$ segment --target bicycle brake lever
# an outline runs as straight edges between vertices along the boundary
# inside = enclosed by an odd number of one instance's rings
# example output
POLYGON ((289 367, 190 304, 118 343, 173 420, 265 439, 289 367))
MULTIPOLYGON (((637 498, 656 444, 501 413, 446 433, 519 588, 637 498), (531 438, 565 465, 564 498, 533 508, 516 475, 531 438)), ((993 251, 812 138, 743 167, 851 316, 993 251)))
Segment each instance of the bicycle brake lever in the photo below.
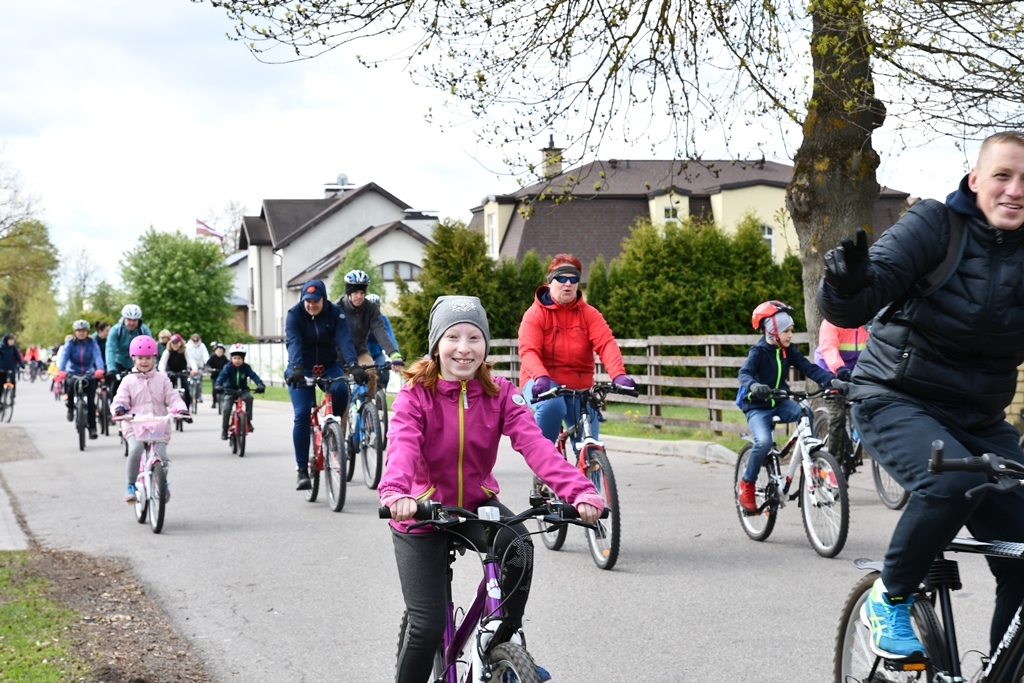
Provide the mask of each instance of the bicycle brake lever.
POLYGON ((970 501, 976 494, 989 489, 1002 493, 1007 492, 1018 486, 1024 485, 1024 482, 1014 479, 1001 479, 997 483, 990 482, 980 485, 969 490, 965 494, 965 498, 970 501))

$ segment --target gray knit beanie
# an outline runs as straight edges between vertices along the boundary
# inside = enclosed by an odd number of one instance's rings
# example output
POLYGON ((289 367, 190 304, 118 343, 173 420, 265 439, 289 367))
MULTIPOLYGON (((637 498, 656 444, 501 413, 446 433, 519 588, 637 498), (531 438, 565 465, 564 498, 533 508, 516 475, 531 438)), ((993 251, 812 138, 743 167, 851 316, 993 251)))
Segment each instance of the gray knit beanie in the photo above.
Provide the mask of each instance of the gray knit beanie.
POLYGON ((429 315, 428 332, 428 344, 429 354, 433 357, 440 339, 444 332, 454 325, 461 323, 471 323, 482 331, 485 341, 485 356, 489 352, 490 332, 486 313, 478 297, 472 296, 447 295, 436 298, 429 315))
POLYGON ((794 320, 786 311, 780 311, 765 320, 764 328, 766 336, 770 338, 776 337, 782 332, 794 326, 794 320))

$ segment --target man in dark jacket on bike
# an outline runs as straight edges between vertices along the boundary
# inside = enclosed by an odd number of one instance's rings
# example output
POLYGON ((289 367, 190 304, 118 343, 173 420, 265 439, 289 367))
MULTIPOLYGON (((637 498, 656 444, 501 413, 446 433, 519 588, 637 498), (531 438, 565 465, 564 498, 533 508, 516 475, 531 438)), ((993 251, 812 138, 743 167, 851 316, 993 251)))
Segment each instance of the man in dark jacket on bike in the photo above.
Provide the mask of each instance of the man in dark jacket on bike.
POLYGON ((17 374, 23 362, 22 356, 16 342, 16 336, 12 333, 6 333, 0 341, 0 385, 6 380, 16 385, 17 374))
MULTIPOLYGON (((911 628, 910 607, 915 592, 936 556, 965 524, 976 538, 1024 541, 1024 490, 1017 488, 1007 494, 984 492, 967 500, 965 492, 986 482, 985 475, 974 473, 931 475, 927 469, 931 441, 942 439, 948 459, 992 453, 1022 462, 1018 431, 1005 420, 1004 410, 1016 392, 1017 368, 1024 360, 1024 230, 1019 229, 1024 223, 1024 133, 1006 132, 985 139, 975 166, 943 204, 929 199, 916 204, 869 249, 864 231, 825 255, 825 278, 818 291, 818 305, 828 321, 845 328, 864 324, 939 266, 951 244, 950 211, 961 217, 967 242, 952 276, 932 295, 911 297, 887 320, 877 318, 851 379, 852 417, 866 449, 912 496, 893 534, 880 579, 870 592, 860 619, 872 629, 872 649, 882 657, 903 658, 925 650, 911 628)), ((1024 562, 989 557, 997 588, 991 635, 993 650, 1024 596, 1024 562)))
MULTIPOLYGON (((371 281, 369 275, 361 270, 353 270, 344 275, 345 295, 340 298, 337 305, 342 308, 348 322, 353 344, 358 356, 358 363, 365 366, 374 366, 374 360, 368 349, 368 337, 371 332, 392 361, 393 366, 401 368, 403 360, 398 349, 387 332, 378 304, 367 300, 366 291, 371 281)), ((376 367, 368 367, 367 371, 368 377, 367 388, 368 394, 372 396, 376 391, 376 367)))

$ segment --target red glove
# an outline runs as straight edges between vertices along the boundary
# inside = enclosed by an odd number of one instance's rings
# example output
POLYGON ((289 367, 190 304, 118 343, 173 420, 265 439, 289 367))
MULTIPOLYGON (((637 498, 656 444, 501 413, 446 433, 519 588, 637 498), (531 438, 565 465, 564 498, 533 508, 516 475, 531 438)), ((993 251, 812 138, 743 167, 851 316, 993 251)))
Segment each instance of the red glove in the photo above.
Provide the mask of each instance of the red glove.
POLYGON ((102 379, 105 373, 106 372, 102 369, 96 369, 94 373, 94 377, 97 379, 102 379))
POLYGON ((55 380, 61 382, 65 381, 66 377, 67 376, 65 371, 58 371, 57 376, 56 374, 55 380))

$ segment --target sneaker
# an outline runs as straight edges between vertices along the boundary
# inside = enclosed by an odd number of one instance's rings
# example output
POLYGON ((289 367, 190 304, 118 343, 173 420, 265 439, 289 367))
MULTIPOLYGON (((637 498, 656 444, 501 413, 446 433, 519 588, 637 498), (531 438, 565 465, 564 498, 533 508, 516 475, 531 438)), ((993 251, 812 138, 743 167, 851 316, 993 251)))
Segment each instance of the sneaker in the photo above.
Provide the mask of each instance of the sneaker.
POLYGON ((89 439, 92 440, 98 439, 98 435, 96 429, 94 428, 90 430, 89 431, 89 439))
POLYGON ((754 512, 757 508, 755 496, 755 486, 753 482, 748 482, 741 479, 738 491, 738 499, 741 507, 748 512, 754 512))
POLYGON ((203 398, 202 396, 198 396, 197 398, 197 402, 199 403, 203 403, 203 398))
POLYGON ((247 432, 250 433, 254 432, 254 428, 251 422, 251 421, 247 423, 247 432))
POLYGON ((67 421, 69 422, 73 422, 75 418, 74 411, 73 407, 68 407, 67 410, 67 421))
POLYGON ((923 656, 925 651, 923 645, 914 632, 911 623, 911 609, 914 599, 912 595, 892 603, 880 578, 874 583, 860 613, 860 621, 871 630, 871 650, 878 656, 891 659, 901 659, 916 655, 923 656))
POLYGON ((222 431, 220 437, 221 440, 226 440, 228 439, 228 435, 226 431, 222 431))
POLYGON ((297 485, 296 490, 311 490, 311 481, 309 477, 308 473, 304 468, 298 471, 297 481, 297 485))
POLYGON ((136 502, 137 498, 136 493, 136 487, 132 484, 128 484, 126 492, 124 498, 124 502, 131 504, 136 502))

